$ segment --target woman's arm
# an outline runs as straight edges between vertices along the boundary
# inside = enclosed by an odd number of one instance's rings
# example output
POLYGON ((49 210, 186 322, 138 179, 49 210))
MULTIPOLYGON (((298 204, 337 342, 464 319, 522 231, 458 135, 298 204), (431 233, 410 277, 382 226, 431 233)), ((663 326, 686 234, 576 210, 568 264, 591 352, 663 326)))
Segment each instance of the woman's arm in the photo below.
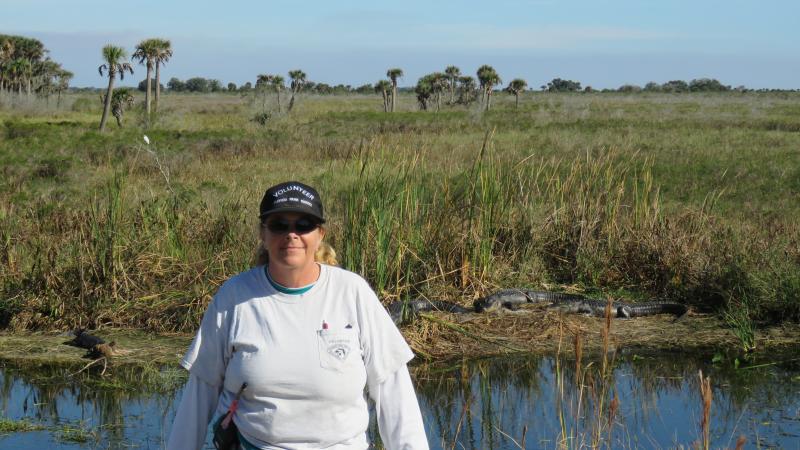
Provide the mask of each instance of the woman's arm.
POLYGON ((380 435, 387 450, 425 450, 429 448, 420 410, 412 382, 406 364, 402 366, 381 383, 369 386, 370 395, 375 402, 380 435))
POLYGON ((199 450, 204 446, 208 425, 216 408, 220 392, 220 388, 210 385, 193 374, 190 374, 189 379, 185 387, 182 398, 173 423, 166 450, 199 450))

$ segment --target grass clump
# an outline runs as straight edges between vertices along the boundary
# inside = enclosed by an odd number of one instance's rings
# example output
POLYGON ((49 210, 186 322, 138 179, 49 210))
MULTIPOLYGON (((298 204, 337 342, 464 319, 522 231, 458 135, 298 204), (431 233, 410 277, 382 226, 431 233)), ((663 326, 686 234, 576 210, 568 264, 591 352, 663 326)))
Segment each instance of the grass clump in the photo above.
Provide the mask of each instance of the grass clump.
POLYGON ((16 420, 0 417, 0 435, 5 435, 13 433, 21 432, 38 431, 46 428, 42 425, 31 422, 26 419, 16 420))

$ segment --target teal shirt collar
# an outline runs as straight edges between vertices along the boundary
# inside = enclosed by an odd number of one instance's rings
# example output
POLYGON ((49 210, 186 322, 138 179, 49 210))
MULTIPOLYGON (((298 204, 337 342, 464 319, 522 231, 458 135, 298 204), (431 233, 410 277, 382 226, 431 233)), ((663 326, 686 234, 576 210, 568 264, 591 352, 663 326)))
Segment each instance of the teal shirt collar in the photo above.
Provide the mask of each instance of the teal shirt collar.
POLYGON ((264 269, 267 279, 272 287, 281 293, 291 295, 299 295, 304 293, 308 291, 313 287, 315 283, 310 284, 302 287, 296 288, 290 288, 282 285, 273 280, 269 273, 267 266, 265 264, 264 269))

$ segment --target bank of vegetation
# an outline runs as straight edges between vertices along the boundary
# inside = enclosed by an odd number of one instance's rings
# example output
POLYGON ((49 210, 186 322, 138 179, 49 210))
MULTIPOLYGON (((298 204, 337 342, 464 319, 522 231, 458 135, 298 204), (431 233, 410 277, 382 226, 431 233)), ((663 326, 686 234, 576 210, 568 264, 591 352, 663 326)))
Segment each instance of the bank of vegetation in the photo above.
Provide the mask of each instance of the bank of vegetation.
POLYGON ((800 109, 794 96, 762 94, 654 96, 541 94, 523 97, 517 107, 513 95, 498 96, 492 109, 452 103, 437 112, 418 112, 414 95, 400 93, 394 114, 384 114, 379 94, 336 97, 305 95, 290 114, 276 114, 262 123, 252 118, 265 107, 274 112, 276 99, 220 95, 192 96, 165 94, 160 111, 150 119, 136 109, 128 127, 97 133, 99 101, 73 94, 59 107, 43 104, 1 111, 0 158, 3 173, 0 189, 0 324, 15 329, 57 329, 113 326, 182 331, 193 331, 210 297, 225 278, 250 266, 256 241, 256 204, 266 186, 291 177, 321 187, 331 218, 329 234, 344 266, 365 276, 385 300, 421 296, 471 304, 473 299, 500 287, 523 286, 638 299, 657 298, 680 301, 700 310, 718 312, 747 341, 757 326, 800 320, 800 250, 798 246, 800 109))

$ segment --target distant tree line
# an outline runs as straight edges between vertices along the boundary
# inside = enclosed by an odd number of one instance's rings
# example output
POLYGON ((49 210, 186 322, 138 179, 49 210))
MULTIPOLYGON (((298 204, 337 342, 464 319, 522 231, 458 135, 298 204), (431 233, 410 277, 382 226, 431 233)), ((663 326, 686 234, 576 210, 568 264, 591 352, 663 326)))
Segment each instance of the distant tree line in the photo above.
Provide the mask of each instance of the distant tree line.
MULTIPOLYGON (((380 80, 373 84, 354 86, 347 84, 330 85, 325 83, 303 80, 302 87, 303 92, 326 95, 380 93, 384 103, 384 110, 390 112, 396 109, 396 92, 410 92, 416 95, 420 109, 425 110, 432 108, 439 109, 442 105, 467 104, 478 101, 487 109, 491 107, 491 98, 494 93, 501 90, 514 95, 518 104, 519 96, 529 89, 526 80, 516 77, 505 88, 497 89, 502 81, 495 69, 488 65, 483 65, 478 70, 475 77, 463 74, 457 66, 449 66, 442 72, 433 72, 420 78, 413 87, 399 87, 397 83, 403 75, 402 69, 396 68, 387 70, 387 79, 380 80)), ((644 87, 628 83, 617 88, 597 90, 589 86, 583 87, 579 81, 559 78, 555 78, 539 88, 546 92, 661 92, 665 93, 751 91, 743 86, 733 88, 713 78, 702 78, 689 81, 673 80, 663 83, 649 82, 644 87)), ((196 77, 184 81, 172 77, 166 85, 169 90, 175 92, 248 92, 260 86, 258 80, 254 86, 250 81, 238 86, 234 83, 223 84, 219 80, 196 77)), ((273 91, 282 91, 288 88, 283 84, 279 89, 274 80, 269 83, 273 91)), ((145 80, 139 83, 139 90, 144 92, 145 80)), ((762 89, 761 91, 783 91, 762 89)), ((277 80, 284 81, 283 76, 277 80)))
POLYGON ((15 92, 20 95, 24 94, 29 97, 34 94, 47 98, 54 94, 58 94, 58 101, 60 102, 61 93, 69 88, 69 82, 73 77, 73 73, 62 68, 60 64, 52 60, 42 42, 36 39, 19 36, 0 34, 0 91, 15 92))
POLYGON ((706 78, 694 79, 688 82, 681 80, 673 80, 660 84, 656 82, 648 82, 643 88, 636 85, 625 84, 616 90, 620 92, 662 92, 673 93, 696 92, 725 92, 733 90, 745 90, 744 86, 734 89, 727 85, 724 85, 716 79, 706 78))
MULTIPOLYGON (((699 79, 694 79, 689 82, 682 80, 673 80, 660 84, 656 82, 649 82, 643 87, 632 84, 625 84, 616 89, 604 89, 598 92, 621 92, 625 93, 648 92, 682 93, 691 92, 709 92, 748 91, 743 85, 736 88, 723 84, 716 79, 708 78, 701 78, 699 79)), ((590 85, 582 89, 580 82, 556 78, 541 87, 541 90, 549 92, 596 92, 590 85)))
POLYGON ((167 83, 167 88, 173 92, 197 92, 201 93, 218 92, 222 92, 227 90, 219 79, 210 79, 199 77, 188 78, 185 82, 175 77, 172 77, 167 83))
MULTIPOLYGON (((240 85, 230 82, 224 85, 220 80, 197 77, 190 78, 184 81, 174 77, 167 82, 166 88, 173 92, 198 92, 202 93, 215 92, 248 92, 254 90, 257 86, 251 82, 247 82, 240 85)), ((325 83, 306 80, 301 83, 303 92, 327 95, 330 94, 350 94, 354 93, 363 94, 370 94, 374 92, 374 87, 370 84, 365 84, 357 86, 353 86, 348 84, 340 84, 332 85, 325 83)), ((144 92, 144 80, 139 85, 139 90, 144 92)), ((274 81, 269 83, 276 86, 274 81)), ((285 85, 280 89, 287 89, 285 85)), ((287 87, 291 90, 292 86, 287 87)))

